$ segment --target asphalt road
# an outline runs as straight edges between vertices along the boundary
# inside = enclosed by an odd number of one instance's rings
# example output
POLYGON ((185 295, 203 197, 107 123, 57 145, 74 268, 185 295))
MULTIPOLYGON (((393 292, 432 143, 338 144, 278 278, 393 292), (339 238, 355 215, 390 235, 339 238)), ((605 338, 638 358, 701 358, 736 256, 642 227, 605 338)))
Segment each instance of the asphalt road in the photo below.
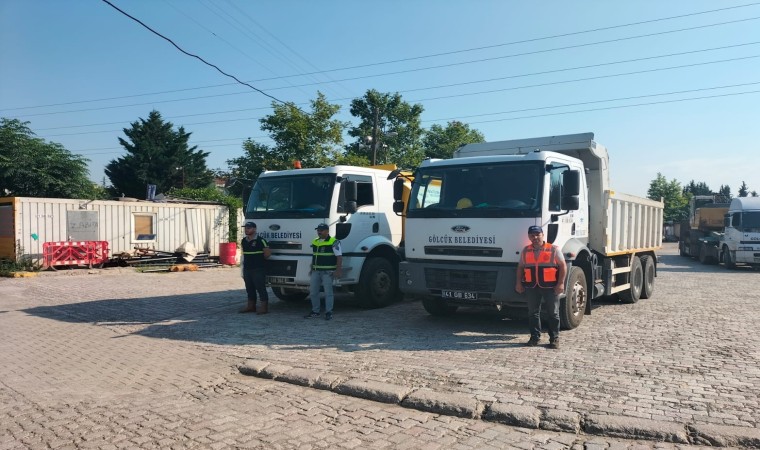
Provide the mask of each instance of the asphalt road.
POLYGON ((451 318, 430 317, 418 302, 406 300, 379 310, 360 310, 349 296, 339 296, 333 321, 302 319, 309 306, 272 300, 268 316, 237 314, 245 298, 238 269, 213 269, 197 272, 139 274, 127 269, 58 271, 27 279, 0 279, 0 448, 533 448, 688 448, 694 445, 760 446, 760 339, 756 306, 760 297, 760 271, 730 271, 677 256, 674 245, 667 243, 661 254, 653 298, 630 305, 611 300, 597 303, 578 329, 563 332, 561 350, 525 347, 527 323, 466 307, 451 318), (376 398, 379 391, 403 391, 401 404, 377 402, 354 395, 376 398), (295 374, 321 380, 317 387, 298 386, 295 374), (240 374, 240 366, 261 369, 256 377, 240 374), (368 395, 361 386, 375 387, 368 395))

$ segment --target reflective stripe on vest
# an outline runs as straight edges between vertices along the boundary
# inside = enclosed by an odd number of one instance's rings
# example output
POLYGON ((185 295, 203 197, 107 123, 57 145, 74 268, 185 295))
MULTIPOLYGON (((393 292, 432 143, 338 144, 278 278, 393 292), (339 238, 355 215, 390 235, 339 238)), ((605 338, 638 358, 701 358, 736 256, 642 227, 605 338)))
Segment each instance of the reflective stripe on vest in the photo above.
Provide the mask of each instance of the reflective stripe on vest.
POLYGON ((312 241, 313 256, 312 259, 312 270, 335 270, 337 267, 337 257, 334 253, 333 246, 336 241, 335 237, 330 237, 326 240, 321 240, 317 238, 312 241))
POLYGON ((522 285, 529 288, 551 288, 557 285, 557 277, 559 268, 554 259, 555 250, 552 244, 546 243, 539 249, 537 257, 533 246, 529 245, 524 248, 522 254, 522 262, 524 266, 522 278, 522 285))
POLYGON ((268 242, 259 236, 250 241, 246 238, 243 238, 241 245, 241 253, 243 256, 244 267, 248 269, 263 268, 266 261, 263 250, 268 247, 268 242))

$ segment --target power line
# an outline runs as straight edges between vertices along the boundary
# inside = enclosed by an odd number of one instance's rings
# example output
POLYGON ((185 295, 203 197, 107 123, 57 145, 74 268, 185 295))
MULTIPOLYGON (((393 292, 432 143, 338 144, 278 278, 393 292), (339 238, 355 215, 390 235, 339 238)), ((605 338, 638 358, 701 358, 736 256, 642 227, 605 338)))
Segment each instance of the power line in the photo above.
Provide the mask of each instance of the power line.
POLYGON ((156 31, 141 21, 122 10, 107 0, 101 0, 124 15, 135 21, 156 35, 169 42, 182 53, 195 58, 207 65, 214 68, 219 72, 224 75, 235 80, 240 84, 247 86, 256 91, 280 103, 285 104, 287 103, 257 88, 246 82, 241 81, 236 77, 225 72, 217 66, 208 62, 200 56, 187 52, 167 37, 156 31))
MULTIPOLYGON (((668 100, 656 102, 651 102, 628 105, 622 105, 598 108, 542 114, 490 120, 473 122, 467 122, 471 125, 476 124, 518 120, 556 116, 617 109, 656 105, 710 99, 733 96, 755 94, 760 93, 760 90, 749 91, 734 93, 721 94, 710 96, 695 97, 683 99, 668 100)), ((88 153, 88 155, 109 154, 116 154, 122 152, 102 152, 98 153, 88 153)), ((221 144, 219 145, 210 145, 205 147, 232 146, 236 144, 221 144)), ((70 151, 73 153, 81 153, 77 151, 70 151)), ((441 119, 444 120, 456 120, 454 119, 441 119)), ((750 84, 759 84, 757 83, 747 83, 750 84)))
MULTIPOLYGON (((542 37, 528 39, 466 49, 432 54, 414 57, 364 64, 309 73, 304 75, 347 70, 377 66, 430 58, 495 48, 539 41, 590 33, 639 25, 711 13, 733 9, 741 8, 760 5, 760 2, 717 9, 662 18, 630 23, 598 28, 542 37)), ((696 27, 675 31, 684 31, 700 28, 702 27, 696 27)), ((720 24, 704 26, 707 27, 731 23, 735 22, 726 22, 720 24)), ((268 79, 264 79, 259 81, 268 81, 268 79)))
POLYGON ((672 91, 663 93, 649 94, 600 100, 595 100, 583 102, 565 104, 521 109, 471 115, 464 116, 460 116, 453 118, 431 119, 420 122, 438 122, 456 120, 477 117, 489 116, 514 113, 567 107, 609 102, 647 98, 661 96, 681 94, 731 88, 754 85, 760 84, 760 81, 752 82, 695 89, 676 91, 672 91))
POLYGON ((720 94, 711 96, 695 97, 683 99, 669 100, 664 101, 643 103, 628 105, 623 105, 589 109, 554 113, 550 113, 538 115, 499 119, 475 122, 468 122, 468 124, 474 124, 487 123, 543 117, 589 112, 636 107, 656 105, 682 102, 717 98, 741 95, 755 94, 760 93, 760 90, 752 90, 754 91, 749 91, 734 93, 720 94))
MULTIPOLYGON (((382 65, 424 59, 453 54, 463 53, 519 44, 602 31, 682 18, 734 9, 760 5, 760 2, 698 12, 643 21, 598 28, 542 37, 466 49, 432 54, 402 59, 324 70, 281 77, 268 78, 253 80, 253 82, 275 80, 283 78, 310 75, 382 65)), ((104 101, 188 91, 193 90, 206 89, 234 85, 234 83, 221 84, 172 90, 96 99, 41 105, 10 108, 5 108, 0 111, 28 109, 104 101)), ((735 22, 724 22, 717 24, 710 24, 703 27, 717 26, 735 22)), ((665 33, 692 30, 696 28, 687 28, 679 30, 669 31, 665 33)), ((632 39, 643 36, 635 36, 624 39, 632 39)), ((756 20, 752 18, 743 20, 756 20)), ((586 44, 591 45, 596 43, 586 44)))
MULTIPOLYGON (((642 95, 599 100, 592 100, 584 102, 520 109, 455 117, 423 120, 423 123, 458 120, 475 117, 480 117, 515 113, 567 107, 609 102, 646 98, 707 91, 712 90, 732 88, 755 85, 760 84, 760 81, 710 87, 694 89, 642 95)), ((224 139, 197 141, 193 144, 231 140, 243 140, 248 138, 230 138, 224 139)), ((190 123, 184 125, 191 125, 217 123, 225 121, 213 121, 209 122, 190 123)), ((64 136, 82 134, 87 133, 74 133, 72 134, 50 135, 47 137, 64 136)), ((266 139, 270 136, 253 136, 251 139, 266 139)), ((120 130, 110 130, 101 132, 115 132, 120 130)), ((709 98, 713 97, 697 97, 693 99, 709 98)), ((486 122, 469 122, 472 123, 488 123, 486 122)), ((100 150, 99 148, 86 150, 100 150)), ((85 150, 80 150, 77 152, 84 152, 85 150)), ((682 100, 671 100, 673 102, 682 100)), ((531 117, 541 117, 539 116, 528 116, 531 117)), ((726 95, 735 95, 733 94, 723 94, 726 95)), ((756 91, 750 91, 751 94, 756 91)), ((666 103, 667 101, 657 103, 666 103)))
POLYGON ((465 96, 486 94, 531 88, 540 87, 601 79, 640 74, 691 67, 715 64, 758 58, 760 55, 751 55, 751 56, 727 59, 707 62, 673 66, 663 68, 651 69, 614 74, 580 78, 575 79, 541 83, 505 88, 495 89, 470 93, 448 95, 423 99, 413 100, 410 102, 420 102, 443 99, 461 97, 465 96))
MULTIPOLYGON (((454 94, 414 100, 410 100, 413 103, 476 95, 486 94, 516 90, 586 81, 647 73, 716 64, 752 59, 760 57, 760 55, 750 55, 752 56, 741 57, 697 63, 673 66, 668 67, 603 75, 550 82, 532 84, 468 93, 454 94)), ((402 91, 403 93, 421 90, 426 90, 445 87, 451 87, 455 85, 444 85, 434 87, 420 88, 402 91)), ((105 131, 51 135, 48 136, 58 136, 84 134, 93 134, 118 131, 120 130, 105 131)), ((270 107, 261 107, 259 108, 250 108, 246 110, 268 109, 270 107)), ((95 108, 95 110, 116 108, 118 107, 105 107, 103 108, 95 108)), ((504 78, 514 78, 528 75, 517 75, 504 78)), ((150 102, 142 105, 152 105, 159 102, 150 102)), ((472 84, 476 82, 466 82, 457 84, 472 84)), ((348 100, 346 99, 334 99, 329 101, 348 100)), ((494 79, 480 81, 485 82, 494 81, 494 79)), ((57 114, 59 113, 44 113, 44 115, 57 114)), ((67 127, 55 127, 54 129, 69 128, 67 127)), ((180 100, 170 100, 169 102, 182 101, 180 100)), ((88 109, 84 111, 89 111, 94 109, 88 109)), ((80 112, 78 111, 67 111, 70 112, 80 112)))

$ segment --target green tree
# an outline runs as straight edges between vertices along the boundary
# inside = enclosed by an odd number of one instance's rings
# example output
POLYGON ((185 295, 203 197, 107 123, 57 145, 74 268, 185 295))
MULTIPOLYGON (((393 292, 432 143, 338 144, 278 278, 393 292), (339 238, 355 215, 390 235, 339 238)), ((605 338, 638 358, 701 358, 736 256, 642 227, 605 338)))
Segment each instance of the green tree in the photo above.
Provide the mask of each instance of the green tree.
POLYGON ((376 90, 372 89, 367 91, 362 98, 355 99, 351 102, 350 113, 359 120, 359 124, 348 130, 349 135, 356 140, 347 147, 347 154, 365 156, 372 165, 379 164, 395 164, 401 167, 412 167, 418 165, 424 156, 421 140, 423 135, 420 117, 424 109, 420 104, 410 104, 404 101, 400 94, 381 93, 376 90))
POLYGON ((731 198, 732 196, 730 186, 726 185, 721 185, 718 194, 725 196, 727 198, 731 198))
POLYGON ((749 189, 747 185, 746 186, 746 182, 742 181, 742 185, 740 187, 738 191, 738 197, 747 197, 749 194, 749 189))
POLYGON ((269 132, 271 137, 275 143, 274 147, 268 152, 268 158, 263 158, 273 166, 266 169, 274 169, 292 167, 293 161, 301 161, 303 167, 322 167, 333 164, 340 153, 339 147, 342 143, 342 134, 348 124, 332 118, 340 111, 340 106, 328 103, 324 95, 319 91, 317 98, 311 102, 311 112, 307 113, 292 104, 284 104, 272 103, 274 112, 260 120, 262 130, 269 132))
POLYGON ((206 158, 209 153, 197 149, 197 146, 189 147, 188 143, 191 133, 185 132, 184 127, 180 127, 174 132, 172 122, 164 121, 158 111, 154 110, 150 112, 147 120, 141 118, 131 124, 131 128, 124 128, 123 132, 129 141, 119 137, 119 142, 129 154, 111 161, 105 168, 105 172, 109 179, 115 194, 141 198, 145 195, 147 184, 155 184, 157 193, 166 193, 172 188, 202 188, 210 186, 212 182, 212 172, 206 167, 206 158))
POLYGON ((227 160, 228 168, 228 192, 232 195, 240 196, 247 187, 250 188, 261 172, 265 170, 274 170, 283 167, 284 163, 278 160, 270 161, 272 150, 265 145, 248 138, 243 144, 243 155, 239 157, 227 160))
POLYGON ((698 195, 709 195, 713 194, 712 190, 709 187, 705 182, 701 182, 697 183, 692 179, 685 187, 684 185, 683 191, 684 195, 689 194, 693 196, 698 195))
POLYGON ((461 145, 473 143, 479 143, 485 141, 484 135, 479 131, 474 129, 470 129, 469 125, 458 121, 451 121, 444 127, 437 124, 432 125, 423 138, 423 146, 426 158, 434 158, 447 159, 452 158, 454 153, 461 145))
POLYGON ((664 199, 664 221, 679 221, 688 217, 688 197, 683 196, 683 191, 679 182, 674 179, 669 182, 662 174, 658 172, 657 176, 650 184, 647 197, 654 200, 664 199))
POLYGON ((18 196, 89 199, 103 198, 104 192, 90 180, 87 165, 89 160, 79 155, 74 155, 60 144, 46 141, 36 137, 29 127, 29 122, 22 122, 16 119, 1 118, 0 123, 0 196, 18 196))

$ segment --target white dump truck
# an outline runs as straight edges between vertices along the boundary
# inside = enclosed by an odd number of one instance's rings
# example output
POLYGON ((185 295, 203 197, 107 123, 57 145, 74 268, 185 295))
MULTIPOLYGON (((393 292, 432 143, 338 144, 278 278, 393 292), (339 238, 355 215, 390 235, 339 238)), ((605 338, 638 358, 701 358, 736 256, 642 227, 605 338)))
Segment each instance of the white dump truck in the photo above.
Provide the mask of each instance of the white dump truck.
MULTIPOLYGON (((400 289, 404 294, 421 298, 425 309, 432 315, 452 314, 459 306, 493 306, 507 314, 528 308, 525 297, 515 292, 516 267, 522 250, 528 243, 527 230, 530 225, 543 226, 548 241, 557 245, 565 256, 568 266, 565 293, 561 306, 561 324, 564 329, 577 328, 585 314, 590 313, 590 299, 617 293, 623 301, 632 302, 653 296, 657 262, 655 251, 661 247, 663 224, 663 203, 610 190, 608 153, 605 147, 594 142, 592 133, 577 134, 464 145, 449 160, 425 160, 415 172, 406 215, 406 240, 401 252, 403 259, 399 266, 400 289)), ((403 211, 401 180, 397 180, 396 211, 403 211)))
POLYGON ((760 267, 760 197, 741 197, 732 199, 725 217, 723 234, 720 240, 720 258, 727 268, 733 269, 739 264, 751 265, 756 268, 760 267))
POLYGON ((256 221, 258 234, 268 241, 272 254, 269 263, 267 282, 278 298, 287 301, 301 301, 308 296, 310 277, 309 273, 312 255, 311 243, 317 236, 315 229, 318 224, 325 223, 330 226, 330 235, 340 240, 343 254, 342 277, 336 281, 336 288, 353 291, 361 304, 367 307, 379 307, 387 305, 399 297, 397 277, 399 260, 397 248, 403 236, 403 218, 394 213, 393 180, 388 178, 390 170, 375 168, 344 166, 262 172, 253 187, 245 211, 245 218, 256 221))

